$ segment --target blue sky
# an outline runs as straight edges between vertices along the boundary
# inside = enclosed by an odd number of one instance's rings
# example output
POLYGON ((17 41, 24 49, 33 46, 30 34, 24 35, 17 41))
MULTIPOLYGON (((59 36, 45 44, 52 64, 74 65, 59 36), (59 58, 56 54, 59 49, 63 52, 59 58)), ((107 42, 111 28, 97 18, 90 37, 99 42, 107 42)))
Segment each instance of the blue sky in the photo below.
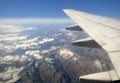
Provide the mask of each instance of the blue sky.
POLYGON ((120 0, 0 0, 0 18, 68 18, 66 14, 63 11, 63 9, 74 9, 87 12, 100 15, 116 18, 120 18, 120 0))

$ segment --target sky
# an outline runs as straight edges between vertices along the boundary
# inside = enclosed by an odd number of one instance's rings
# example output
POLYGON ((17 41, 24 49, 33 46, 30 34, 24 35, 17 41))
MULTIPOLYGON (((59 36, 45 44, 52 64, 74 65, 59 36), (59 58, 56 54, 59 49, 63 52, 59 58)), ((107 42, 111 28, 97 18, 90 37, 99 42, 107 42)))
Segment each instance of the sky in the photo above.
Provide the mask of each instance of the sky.
POLYGON ((57 18, 57 22, 62 22, 62 20, 68 19, 68 17, 63 11, 63 9, 73 9, 86 12, 95 14, 110 17, 120 19, 120 0, 0 0, 0 22, 12 19, 13 20, 19 19, 21 20, 26 19, 30 20, 27 18, 36 19, 36 18, 38 19, 42 18, 43 21, 44 17, 46 19, 54 19, 54 22, 57 18))

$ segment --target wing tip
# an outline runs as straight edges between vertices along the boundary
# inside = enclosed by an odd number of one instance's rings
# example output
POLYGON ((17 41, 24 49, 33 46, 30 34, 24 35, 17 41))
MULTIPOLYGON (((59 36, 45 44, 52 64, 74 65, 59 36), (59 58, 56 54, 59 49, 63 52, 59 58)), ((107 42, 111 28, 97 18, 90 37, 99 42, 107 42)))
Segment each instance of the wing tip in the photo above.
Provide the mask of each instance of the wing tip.
POLYGON ((74 9, 63 9, 64 12, 66 12, 74 9))

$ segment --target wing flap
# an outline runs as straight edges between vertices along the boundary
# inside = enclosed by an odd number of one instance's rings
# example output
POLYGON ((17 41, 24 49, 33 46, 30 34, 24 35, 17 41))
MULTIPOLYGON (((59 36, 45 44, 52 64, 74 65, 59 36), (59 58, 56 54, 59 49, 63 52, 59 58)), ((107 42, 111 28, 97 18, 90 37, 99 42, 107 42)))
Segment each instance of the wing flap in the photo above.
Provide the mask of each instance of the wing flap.
POLYGON ((104 81, 102 82, 110 81, 108 82, 113 81, 119 80, 118 79, 118 77, 116 75, 116 71, 115 70, 111 70, 111 71, 102 72, 93 74, 86 75, 84 76, 80 76, 80 80, 87 80, 100 81, 104 81))
POLYGON ((90 37, 89 37, 87 38, 86 38, 74 41, 73 43, 72 41, 72 45, 84 47, 87 47, 92 48, 90 47, 95 48, 101 48, 101 46, 97 43, 90 37))
POLYGON ((76 25, 72 25, 74 26, 68 26, 70 27, 66 28, 66 30, 70 30, 79 31, 83 31, 83 30, 80 26, 76 25))
POLYGON ((110 52, 112 53, 108 53, 111 60, 113 64, 117 74, 118 78, 120 78, 120 57, 119 59, 120 55, 120 52, 110 52))

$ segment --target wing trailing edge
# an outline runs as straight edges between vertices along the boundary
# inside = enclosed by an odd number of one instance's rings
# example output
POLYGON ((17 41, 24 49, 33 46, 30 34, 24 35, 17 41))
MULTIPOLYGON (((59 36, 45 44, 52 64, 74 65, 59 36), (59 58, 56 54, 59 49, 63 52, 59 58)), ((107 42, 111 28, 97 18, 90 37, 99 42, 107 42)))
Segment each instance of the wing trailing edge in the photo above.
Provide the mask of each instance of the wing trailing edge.
POLYGON ((68 30, 79 31, 83 31, 83 29, 78 25, 71 25, 73 26, 69 26, 69 27, 65 29, 68 30))
MULTIPOLYGON (((101 46, 95 41, 90 37, 88 37, 83 39, 77 40, 72 42, 72 45, 77 46, 83 47, 87 47, 92 48, 90 47, 95 48, 101 48, 101 46)), ((84 31, 83 30, 79 25, 73 25, 66 28, 66 30, 80 31, 84 31)))
POLYGON ((81 81, 83 81, 85 83, 95 83, 93 82, 97 83, 95 82, 100 83, 98 82, 102 83, 100 82, 105 83, 103 82, 107 83, 105 82, 110 82, 119 80, 117 76, 116 75, 116 71, 115 70, 111 70, 111 71, 102 72, 93 74, 85 75, 86 76, 81 76, 79 77, 81 81))
POLYGON ((72 42, 72 45, 83 47, 96 48, 101 48, 101 47, 97 42, 96 44, 96 40, 95 42, 91 37, 87 37, 89 38, 86 38, 78 40, 72 42))

